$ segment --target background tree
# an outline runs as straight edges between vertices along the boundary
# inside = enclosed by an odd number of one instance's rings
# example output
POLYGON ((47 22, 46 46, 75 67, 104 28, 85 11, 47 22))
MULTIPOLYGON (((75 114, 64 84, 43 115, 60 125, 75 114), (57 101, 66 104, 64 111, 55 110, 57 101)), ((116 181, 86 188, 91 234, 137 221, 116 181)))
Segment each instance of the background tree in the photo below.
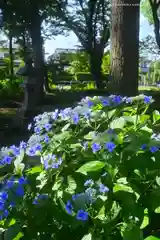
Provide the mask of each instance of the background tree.
MULTIPOLYGON (((42 24, 48 17, 48 12, 50 8, 54 9, 56 5, 56 3, 57 2, 48 0, 49 1, 43 0, 40 1, 36 0, 33 1, 29 0, 30 1, 22 0, 7 0, 9 1, 4 0, 3 5, 2 2, 0 7, 1 7, 3 11, 4 22, 10 22, 11 16, 11 11, 12 9, 12 13, 15 17, 17 23, 21 23, 29 34, 31 38, 32 42, 32 49, 34 64, 37 73, 36 76, 36 86, 33 93, 35 97, 35 104, 39 104, 42 100, 43 96, 43 89, 45 72, 44 67, 43 41, 42 32, 42 24)), ((59 2, 62 4, 63 2, 64 1, 59 2)))
POLYGON ((102 77, 101 76, 101 69, 102 59, 104 52, 105 47, 107 46, 110 35, 110 0, 94 0, 96 1, 88 0, 74 0, 65 8, 60 7, 62 6, 58 6, 57 15, 61 21, 60 25, 74 32, 81 44, 83 48, 89 56, 90 66, 90 70, 92 74, 98 88, 102 87, 101 81, 102 77))
POLYGON ((140 57, 143 56, 148 56, 149 58, 149 56, 155 59, 159 57, 160 51, 160 49, 158 47, 154 37, 150 35, 147 36, 141 40, 140 41, 140 47, 139 45, 140 49, 139 48, 140 52, 140 57))
POLYGON ((111 64, 112 86, 112 91, 124 95, 136 95, 138 92, 138 76, 139 60, 138 62, 139 56, 139 14, 140 6, 139 8, 140 0, 112 0, 112 19, 111 42, 111 64))
POLYGON ((154 26, 154 30, 156 42, 160 50, 160 0, 143 0, 141 4, 141 7, 143 15, 146 17, 149 23, 149 24, 154 26))

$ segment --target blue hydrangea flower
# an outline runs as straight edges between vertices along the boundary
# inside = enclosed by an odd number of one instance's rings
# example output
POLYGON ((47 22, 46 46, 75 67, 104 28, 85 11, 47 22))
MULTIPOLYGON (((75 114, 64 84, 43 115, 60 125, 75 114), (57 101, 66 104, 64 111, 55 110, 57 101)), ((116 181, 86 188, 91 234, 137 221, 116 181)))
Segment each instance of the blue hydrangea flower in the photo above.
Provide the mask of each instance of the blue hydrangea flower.
POLYGON ((72 195, 72 200, 74 201, 78 198, 80 194, 76 194, 72 195))
POLYGON ((36 155, 36 151, 34 147, 30 147, 32 148, 29 148, 27 155, 30 156, 35 156, 36 155))
POLYGON ((112 97, 112 101, 116 104, 120 104, 122 101, 122 97, 118 95, 112 97))
POLYGON ((38 143, 34 146, 36 152, 37 151, 41 151, 42 149, 42 145, 39 143, 38 143))
POLYGON ((83 148, 85 151, 88 147, 88 142, 84 142, 83 144, 83 148))
POLYGON ((109 191, 108 186, 107 188, 104 184, 100 183, 99 186, 99 190, 101 193, 105 193, 109 191))
POLYGON ((6 186, 8 189, 12 188, 15 182, 15 181, 14 177, 12 177, 7 181, 6 186))
POLYGON ((144 96, 144 103, 146 104, 150 104, 152 100, 152 96, 144 96))
POLYGON ((141 148, 142 150, 146 150, 147 149, 147 145, 146 144, 142 144, 141 148))
POLYGON ((10 165, 12 163, 13 157, 9 156, 4 156, 4 157, 1 162, 2 165, 6 165, 6 164, 10 165))
POLYGON ((69 118, 72 113, 72 108, 67 108, 65 109, 60 111, 59 116, 64 120, 68 118, 68 116, 69 118))
POLYGON ((35 205, 39 204, 41 200, 45 200, 48 199, 48 195, 46 194, 38 194, 40 195, 36 196, 33 202, 34 206, 35 205))
POLYGON ((113 134, 114 133, 114 129, 108 129, 107 132, 109 134, 113 134))
POLYGON ((51 118, 52 120, 56 120, 58 117, 59 110, 57 109, 53 112, 52 113, 51 118))
POLYGON ((4 210, 5 206, 5 205, 4 201, 0 201, 0 211, 4 210))
POLYGON ((66 208, 67 213, 71 215, 73 212, 73 207, 70 201, 69 200, 65 206, 65 210, 66 208))
POLYGON ((22 197, 24 196, 24 187, 21 185, 19 185, 16 190, 16 194, 17 196, 22 197))
POLYGON ((86 221, 88 220, 89 216, 88 212, 86 212, 82 209, 80 210, 79 210, 76 216, 76 218, 77 220, 86 221))
POLYGON ((34 129, 34 131, 36 134, 40 134, 41 130, 40 127, 36 126, 34 129))
POLYGON ((20 185, 27 184, 27 179, 23 176, 21 176, 18 180, 18 182, 20 185))
POLYGON ((101 145, 97 143, 93 143, 91 147, 93 152, 94 153, 95 153, 101 149, 101 145))
POLYGON ((102 105, 105 106, 109 106, 110 104, 109 100, 105 99, 106 100, 102 100, 102 105))
POLYGON ((26 149, 27 145, 27 143, 23 141, 21 141, 20 144, 20 149, 26 149))
POLYGON ((87 204, 91 204, 95 202, 96 201, 96 197, 97 191, 95 188, 90 187, 86 189, 85 192, 86 196, 86 200, 87 204))
POLYGON ((95 104, 90 100, 88 100, 87 103, 88 107, 91 107, 95 104))
POLYGON ((44 142, 47 143, 48 143, 50 139, 48 135, 47 134, 44 138, 44 142))
POLYGON ((37 115, 39 116, 35 116, 34 119, 35 122, 38 123, 42 120, 42 115, 37 115))
POLYGON ((44 127, 46 131, 49 131, 52 127, 52 125, 48 123, 44 124, 44 127))
POLYGON ((4 210, 3 215, 5 218, 8 217, 9 214, 8 210, 4 210))
POLYGON ((5 192, 0 192, 0 201, 6 201, 8 198, 8 193, 4 191, 5 192))
POLYGON ((105 144, 105 148, 110 152, 113 152, 116 146, 113 142, 108 142, 105 144))
POLYGON ((60 157, 57 161, 56 155, 48 154, 50 155, 45 156, 42 162, 43 162, 45 170, 52 169, 50 168, 54 169, 59 168, 62 163, 62 158, 60 157))
POLYGON ((10 149, 16 157, 17 156, 20 154, 20 148, 19 148, 14 145, 13 144, 10 148, 10 149))
POLYGON ((59 168, 62 163, 62 158, 59 158, 58 161, 56 161, 51 164, 51 168, 55 168, 55 169, 59 168))
POLYGON ((157 152, 159 149, 159 147, 157 146, 151 146, 150 148, 150 152, 153 153, 157 152))
POLYGON ((79 120, 79 116, 78 113, 75 113, 73 117, 73 120, 74 124, 78 124, 79 120))
POLYGON ((127 104, 131 104, 133 101, 131 97, 128 97, 124 98, 124 99, 127 104))
POLYGON ((88 111, 81 114, 83 115, 85 119, 89 119, 91 117, 91 113, 92 112, 88 111))
POLYGON ((16 206, 15 202, 11 201, 9 205, 9 207, 13 208, 14 207, 16 206))
POLYGON ((94 185, 94 181, 92 179, 88 179, 87 181, 86 179, 86 183, 85 181, 84 186, 90 186, 94 185))

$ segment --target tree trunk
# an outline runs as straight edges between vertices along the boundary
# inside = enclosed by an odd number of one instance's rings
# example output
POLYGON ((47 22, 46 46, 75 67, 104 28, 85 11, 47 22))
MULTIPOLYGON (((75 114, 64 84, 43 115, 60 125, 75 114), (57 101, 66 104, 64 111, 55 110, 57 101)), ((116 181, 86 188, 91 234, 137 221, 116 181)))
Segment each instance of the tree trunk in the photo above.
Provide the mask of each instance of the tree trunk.
POLYGON ((96 52, 93 52, 89 54, 90 60, 90 70, 94 80, 96 84, 97 89, 99 89, 103 88, 102 79, 102 71, 101 67, 102 63, 102 55, 98 53, 97 55, 96 52))
POLYGON ((38 105, 42 103, 44 95, 43 85, 44 83, 44 66, 43 55, 43 51, 41 31, 41 19, 38 8, 35 8, 34 14, 32 20, 31 28, 30 30, 32 42, 33 54, 34 66, 36 70, 36 84, 34 93, 35 97, 35 104, 38 105))
POLYGON ((111 74, 112 78, 111 82, 111 91, 114 93, 129 96, 133 96, 138 94, 138 81, 139 59, 139 24, 140 0, 112 0, 112 18, 111 41, 111 74))
POLYGON ((12 33, 12 29, 10 29, 9 32, 9 51, 10 65, 10 74, 9 72, 10 76, 10 80, 12 81, 14 76, 14 66, 13 59, 14 61, 13 56, 13 49, 12 42, 13 38, 12 33))
POLYGON ((44 86, 45 92, 49 92, 47 93, 51 92, 51 88, 50 90, 49 86, 48 73, 47 66, 44 66, 44 86))

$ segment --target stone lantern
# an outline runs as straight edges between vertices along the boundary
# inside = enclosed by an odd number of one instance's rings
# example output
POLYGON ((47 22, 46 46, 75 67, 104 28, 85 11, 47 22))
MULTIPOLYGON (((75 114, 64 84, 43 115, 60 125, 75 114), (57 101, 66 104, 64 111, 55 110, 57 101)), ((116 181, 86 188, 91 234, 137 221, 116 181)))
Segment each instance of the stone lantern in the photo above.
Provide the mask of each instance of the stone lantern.
POLYGON ((34 67, 32 65, 32 60, 31 58, 27 58, 26 63, 25 61, 25 66, 19 69, 16 74, 23 77, 24 79, 23 88, 24 86, 24 100, 21 110, 20 108, 21 117, 23 118, 27 118, 33 114, 35 110, 34 99, 34 94, 36 82, 36 71, 34 67))

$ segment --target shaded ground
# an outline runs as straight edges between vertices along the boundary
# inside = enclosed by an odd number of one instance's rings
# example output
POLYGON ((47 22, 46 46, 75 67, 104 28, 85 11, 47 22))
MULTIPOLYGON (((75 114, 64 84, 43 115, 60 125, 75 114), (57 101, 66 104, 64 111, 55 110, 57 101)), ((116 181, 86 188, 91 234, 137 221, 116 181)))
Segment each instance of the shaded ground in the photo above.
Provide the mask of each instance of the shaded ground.
MULTIPOLYGON (((14 144, 18 144, 22 140, 27 140, 29 137, 30 133, 27 131, 27 127, 23 129, 17 128, 15 128, 13 124, 13 120, 16 114, 17 109, 21 106, 21 102, 9 101, 10 102, 4 101, 6 102, 0 103, 0 147, 4 146, 8 146, 14 144)), ((73 106, 78 101, 84 97, 87 96, 102 96, 100 95, 107 96, 109 92, 103 91, 91 90, 82 92, 82 91, 77 92, 65 91, 57 91, 57 90, 50 94, 47 94, 44 100, 43 105, 43 106, 38 107, 35 111, 35 115, 40 114, 38 113, 48 112, 52 111, 57 108, 60 109, 73 106)), ((160 110, 160 92, 158 91, 144 91, 143 89, 143 93, 147 95, 152 95, 155 100, 155 102, 152 106, 152 108, 159 110, 160 110)), ((26 123, 26 127, 29 124, 27 123, 26 123)))

